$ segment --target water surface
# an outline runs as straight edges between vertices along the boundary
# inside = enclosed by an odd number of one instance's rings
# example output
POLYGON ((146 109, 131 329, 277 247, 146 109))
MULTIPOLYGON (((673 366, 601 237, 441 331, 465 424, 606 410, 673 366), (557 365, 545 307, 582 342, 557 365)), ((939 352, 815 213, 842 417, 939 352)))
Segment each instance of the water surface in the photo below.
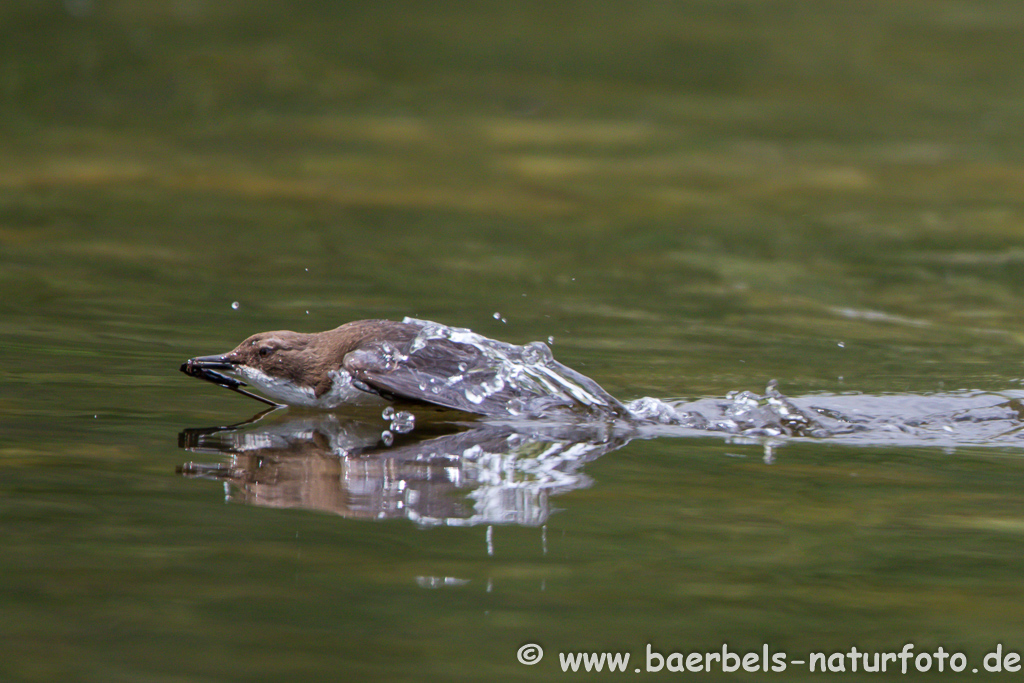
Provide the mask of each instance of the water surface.
MULTIPOLYGON (((183 462, 230 466, 230 454, 181 450, 180 432, 246 421, 257 404, 176 372, 185 358, 227 350, 253 332, 285 328, 313 332, 366 317, 431 319, 518 344, 549 339, 555 356, 626 401, 648 396, 706 405, 739 390, 763 395, 770 379, 801 407, 829 396, 846 409, 864 397, 880 399, 894 420, 905 406, 944 414, 974 395, 1012 403, 1021 390, 1024 147, 1018 122, 1024 106, 1024 15, 1016 2, 681 2, 638 8, 616 3, 430 8, 411 3, 381 8, 295 3, 277 8, 238 3, 17 2, 0 8, 0 349, 0 528, 5 532, 0 597, 0 678, 19 681, 401 680, 560 679, 559 651, 705 651, 727 644, 738 651, 898 651, 906 643, 966 652, 973 665, 997 645, 1024 652, 1021 626, 1021 450, 1012 437, 963 439, 935 424, 922 439, 735 438, 720 434, 639 437, 587 459, 528 516, 463 525, 351 514, 333 505, 262 505, 232 482, 180 476, 183 462), (548 655, 532 668, 516 662, 524 643, 541 643, 548 655)), ((455 487, 430 510, 477 510, 455 487)), ((320 455, 312 472, 327 482, 343 464, 320 455)), ((396 439, 399 449, 443 429, 396 439)), ((364 414, 375 431, 388 421, 364 414)))

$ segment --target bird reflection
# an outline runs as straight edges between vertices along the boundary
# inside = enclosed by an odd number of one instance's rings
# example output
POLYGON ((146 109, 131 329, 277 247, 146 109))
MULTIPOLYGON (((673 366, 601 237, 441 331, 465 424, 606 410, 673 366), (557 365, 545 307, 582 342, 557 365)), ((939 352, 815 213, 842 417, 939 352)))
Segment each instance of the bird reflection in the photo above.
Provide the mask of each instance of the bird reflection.
POLYGON ((179 446, 191 452, 222 455, 222 462, 208 464, 189 462, 178 469, 186 477, 224 481, 227 500, 268 507, 310 509, 361 519, 408 519, 422 525, 514 524, 534 527, 545 523, 551 512, 550 497, 590 485, 591 481, 581 470, 585 463, 626 444, 630 437, 608 424, 513 424, 421 418, 412 433, 396 434, 386 431, 388 424, 377 415, 349 417, 331 413, 303 414, 270 410, 238 425, 184 430, 179 436, 179 446))

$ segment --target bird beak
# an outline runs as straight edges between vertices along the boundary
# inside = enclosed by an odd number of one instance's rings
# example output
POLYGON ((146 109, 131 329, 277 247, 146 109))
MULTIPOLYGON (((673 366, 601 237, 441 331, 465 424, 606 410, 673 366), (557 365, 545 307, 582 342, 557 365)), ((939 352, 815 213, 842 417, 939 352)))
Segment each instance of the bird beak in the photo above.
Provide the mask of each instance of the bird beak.
POLYGON ((238 365, 238 361, 230 359, 228 355, 212 355, 192 358, 188 360, 180 366, 180 371, 190 376, 209 381, 217 385, 248 396, 271 406, 277 407, 281 405, 243 389, 247 384, 235 378, 222 374, 221 370, 232 371, 238 365))
POLYGON ((216 370, 233 370, 237 363, 232 361, 225 355, 212 355, 192 358, 181 365, 180 370, 187 375, 213 382, 222 386, 246 386, 240 381, 223 375, 216 370))
POLYGON ((237 362, 230 359, 228 355, 211 355, 192 358, 182 365, 182 372, 188 372, 185 367, 192 368, 201 367, 211 369, 231 369, 237 362))

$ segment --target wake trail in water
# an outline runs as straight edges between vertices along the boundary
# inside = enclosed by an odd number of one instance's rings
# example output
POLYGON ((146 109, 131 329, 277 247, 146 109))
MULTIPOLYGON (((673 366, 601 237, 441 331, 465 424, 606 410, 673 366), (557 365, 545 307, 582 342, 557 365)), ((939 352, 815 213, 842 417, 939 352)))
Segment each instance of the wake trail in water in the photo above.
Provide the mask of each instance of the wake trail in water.
POLYGON ((397 385, 404 381, 442 404, 482 415, 488 420, 520 422, 616 423, 618 427, 639 436, 693 436, 699 434, 720 434, 742 437, 778 439, 804 438, 837 440, 863 444, 925 445, 1024 445, 1024 391, 988 392, 968 390, 929 394, 870 395, 854 393, 787 397, 780 392, 776 381, 770 381, 763 395, 748 391, 731 392, 723 398, 668 400, 646 397, 623 404, 593 380, 556 361, 546 343, 534 342, 521 346, 493 340, 463 328, 450 327, 430 321, 407 318, 402 322, 419 327, 419 333, 405 347, 389 349, 388 378, 397 385))
POLYGON ((729 393, 726 397, 691 400, 667 400, 645 397, 626 404, 631 417, 642 425, 640 431, 659 436, 692 436, 696 431, 756 438, 814 438, 869 445, 936 446, 988 445, 993 446, 1024 446, 1024 391, 989 392, 968 390, 929 394, 822 394, 800 397, 788 397, 779 392, 776 381, 771 381, 763 396, 747 391, 729 393))

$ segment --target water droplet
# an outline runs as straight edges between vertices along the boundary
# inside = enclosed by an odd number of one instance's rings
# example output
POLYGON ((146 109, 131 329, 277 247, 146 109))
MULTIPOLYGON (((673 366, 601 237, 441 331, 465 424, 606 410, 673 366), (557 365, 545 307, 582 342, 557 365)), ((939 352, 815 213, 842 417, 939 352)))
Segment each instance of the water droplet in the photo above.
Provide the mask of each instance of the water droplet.
POLYGON ((838 347, 843 348, 845 348, 845 342, 841 342, 843 341, 837 343, 838 347))
POLYGON ((233 303, 232 301, 231 308, 237 311, 240 307, 240 303, 238 301, 234 301, 233 303))
POLYGON ((504 388, 504 381, 500 375, 497 375, 490 379, 481 382, 480 387, 487 396, 489 396, 500 391, 504 388))
POLYGON ((531 365, 543 365, 553 360, 550 350, 543 342, 531 342, 523 347, 522 356, 523 361, 531 365))
POLYGON ((501 316, 500 312, 497 312, 493 313, 493 318, 497 320, 500 320, 502 316, 501 316))
POLYGON ((386 420, 391 420, 394 416, 396 411, 393 406, 388 406, 383 409, 382 414, 382 418, 386 420))
POLYGON ((385 446, 389 447, 393 444, 394 440, 394 434, 390 431, 386 430, 381 433, 381 439, 385 446))
POLYGON ((548 344, 554 344, 554 338, 553 336, 549 336, 547 340, 548 342, 548 344))
POLYGON ((420 331, 410 344, 410 353, 415 353, 427 346, 427 343, 432 340, 450 338, 452 330, 446 326, 440 324, 427 321, 420 321, 407 317, 403 321, 409 323, 418 323, 422 325, 420 331))
POLYGON ((390 429, 394 432, 401 433, 407 433, 412 431, 415 426, 415 417, 412 413, 405 411, 400 411, 395 413, 391 421, 390 429))
POLYGON ((475 389, 471 387, 467 387, 464 392, 467 399, 472 403, 476 404, 480 404, 484 400, 484 396, 482 393, 478 393, 475 389))
POLYGON ((388 342, 382 342, 379 355, 380 361, 386 371, 391 371, 398 367, 399 363, 405 361, 407 357, 399 351, 392 345, 388 342))

